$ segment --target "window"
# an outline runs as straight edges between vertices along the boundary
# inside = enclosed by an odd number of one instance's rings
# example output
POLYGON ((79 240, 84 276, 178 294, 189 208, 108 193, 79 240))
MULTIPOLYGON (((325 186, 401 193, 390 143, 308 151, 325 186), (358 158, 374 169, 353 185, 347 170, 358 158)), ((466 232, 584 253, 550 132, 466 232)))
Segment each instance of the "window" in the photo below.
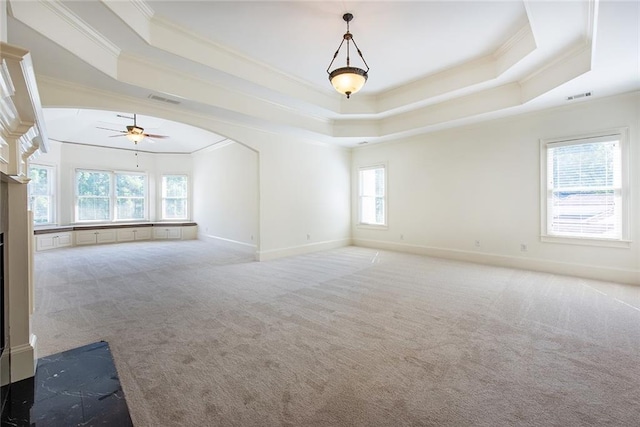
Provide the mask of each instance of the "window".
POLYGON ((161 219, 188 219, 188 186, 187 188, 188 181, 186 175, 164 175, 162 178, 162 208, 161 219))
POLYGON ((29 202, 30 208, 33 213, 33 217, 34 225, 46 225, 54 223, 54 213, 55 209, 54 198, 54 178, 53 167, 33 164, 29 168, 29 177, 31 180, 28 185, 29 202))
POLYGON ((546 193, 543 198, 543 236, 588 239, 623 240, 627 237, 626 222, 626 190, 623 186, 625 174, 623 159, 625 148, 624 132, 613 132, 572 139, 542 141, 542 158, 546 163, 542 168, 547 183, 543 187, 546 193))
POLYGON ((116 220, 144 220, 146 217, 145 206, 146 208, 146 175, 142 174, 124 173, 115 174, 116 180, 116 220))
POLYGON ((359 169, 359 223, 365 225, 386 225, 386 198, 385 189, 386 185, 385 176, 385 166, 378 165, 359 169))
POLYGON ((95 221, 132 220, 143 220, 147 218, 146 211, 147 178, 145 174, 135 173, 88 170, 76 170, 76 222, 95 221))

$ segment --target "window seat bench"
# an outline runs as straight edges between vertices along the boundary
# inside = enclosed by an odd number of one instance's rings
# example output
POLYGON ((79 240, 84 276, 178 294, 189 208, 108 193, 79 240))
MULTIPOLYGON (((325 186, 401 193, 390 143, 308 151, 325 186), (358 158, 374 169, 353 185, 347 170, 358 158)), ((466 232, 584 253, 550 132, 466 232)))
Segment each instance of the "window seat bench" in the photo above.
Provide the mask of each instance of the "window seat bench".
POLYGON ((197 224, 193 222, 144 222, 140 223, 124 223, 52 226, 34 227, 34 233, 35 247, 36 251, 41 251, 63 247, 82 245, 100 244, 143 240, 176 239, 197 239, 197 224))

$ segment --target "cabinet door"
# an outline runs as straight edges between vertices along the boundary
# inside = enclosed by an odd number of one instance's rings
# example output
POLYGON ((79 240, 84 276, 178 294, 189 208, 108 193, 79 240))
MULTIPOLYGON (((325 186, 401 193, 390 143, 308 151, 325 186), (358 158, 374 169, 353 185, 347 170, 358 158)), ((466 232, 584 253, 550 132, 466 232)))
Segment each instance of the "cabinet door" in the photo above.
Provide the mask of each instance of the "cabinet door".
POLYGON ((42 251, 55 248, 55 236, 57 235, 51 234, 45 234, 41 235, 36 235, 36 251, 42 251))
POLYGON ((182 235, 181 232, 181 228, 177 227, 167 228, 167 238, 170 239, 180 239, 182 235))
POLYGON ((151 227, 144 227, 142 228, 136 229, 135 238, 135 240, 147 240, 151 238, 151 227))
POLYGON ((97 235, 95 231, 77 231, 75 235, 77 245, 93 244, 97 243, 97 235))
POLYGON ((135 230, 136 229, 132 229, 128 228, 130 229, 118 229, 116 234, 117 240, 118 242, 131 241, 135 240, 136 235, 135 230))
POLYGON ((56 246, 59 247, 64 247, 71 246, 72 244, 72 233, 70 232, 63 232, 65 233, 61 233, 57 234, 57 239, 56 246))
POLYGON ((101 230, 98 230, 97 238, 96 242, 100 244, 103 243, 112 243, 116 241, 116 230, 112 230, 105 229, 101 230))

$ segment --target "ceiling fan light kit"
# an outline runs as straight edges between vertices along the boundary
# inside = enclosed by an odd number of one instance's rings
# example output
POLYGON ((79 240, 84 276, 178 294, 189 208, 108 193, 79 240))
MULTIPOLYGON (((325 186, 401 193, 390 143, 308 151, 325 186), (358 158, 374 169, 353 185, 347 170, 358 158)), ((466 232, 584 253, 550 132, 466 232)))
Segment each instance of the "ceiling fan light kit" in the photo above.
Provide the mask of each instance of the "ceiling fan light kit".
POLYGON ((135 125, 133 126, 127 126, 127 132, 126 136, 128 139, 136 144, 145 138, 144 129, 135 125))
POLYGON ((161 135, 145 133, 144 128, 137 126, 137 114, 134 113, 132 118, 130 117, 118 115, 120 117, 133 119, 134 123, 135 124, 126 126, 127 131, 124 131, 113 129, 98 127, 100 129, 108 130, 121 133, 123 135, 114 135, 114 137, 125 136, 136 145, 146 137, 151 138, 158 139, 167 138, 167 135, 161 135))
POLYGON ((347 30, 327 69, 329 75, 329 79, 334 88, 340 93, 344 95, 348 98, 353 94, 359 91, 363 87, 367 80, 368 76, 369 67, 349 30, 349 23, 353 18, 352 13, 345 13, 342 18, 347 24, 347 30), (366 67, 366 70, 356 67, 352 67, 350 63, 350 45, 352 42, 358 54, 366 67), (334 69, 332 72, 330 69, 346 40, 346 66, 334 69))

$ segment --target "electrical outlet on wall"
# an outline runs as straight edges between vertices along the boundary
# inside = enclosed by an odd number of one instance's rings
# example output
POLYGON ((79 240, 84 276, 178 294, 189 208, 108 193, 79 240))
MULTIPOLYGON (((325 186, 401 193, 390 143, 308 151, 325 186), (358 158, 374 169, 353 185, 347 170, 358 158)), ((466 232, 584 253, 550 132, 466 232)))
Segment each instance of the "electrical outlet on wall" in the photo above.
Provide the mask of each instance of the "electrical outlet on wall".
POLYGON ((480 247, 481 245, 480 241, 479 240, 475 240, 475 247, 480 247))
POLYGON ((521 253, 522 252, 527 252, 528 250, 528 248, 526 244, 522 243, 520 246, 521 253))
POLYGON ((311 235, 309 234, 306 235, 308 241, 309 240, 311 239, 311 235))

